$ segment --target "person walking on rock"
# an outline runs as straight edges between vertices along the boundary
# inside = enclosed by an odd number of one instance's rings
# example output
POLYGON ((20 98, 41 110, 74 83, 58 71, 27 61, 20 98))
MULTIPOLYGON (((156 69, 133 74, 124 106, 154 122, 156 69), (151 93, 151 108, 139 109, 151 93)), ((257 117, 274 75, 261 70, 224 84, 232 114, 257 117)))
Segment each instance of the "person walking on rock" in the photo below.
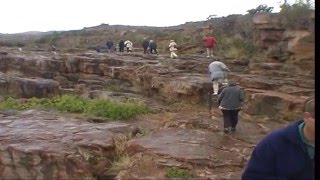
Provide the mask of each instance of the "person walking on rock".
POLYGON ((131 41, 127 40, 124 42, 124 44, 127 50, 127 52, 131 53, 132 52, 133 44, 131 41))
POLYGON ((217 44, 216 40, 212 35, 211 37, 208 33, 203 39, 203 44, 206 49, 207 57, 212 57, 213 55, 213 49, 217 44))
POLYGON ((119 42, 119 52, 124 52, 124 50, 125 44, 124 46, 124 41, 121 39, 119 42))
POLYGON ((227 133, 236 131, 236 127, 238 122, 238 114, 239 112, 242 108, 242 103, 244 100, 244 94, 243 90, 234 83, 231 83, 223 89, 219 95, 218 98, 219 109, 221 109, 223 115, 224 129, 224 133, 228 134, 227 133))
POLYGON ((150 40, 149 43, 150 53, 153 54, 157 54, 158 55, 157 49, 157 45, 155 41, 154 40, 150 40))
POLYGON ((249 160, 242 176, 242 180, 261 180, 279 179, 315 180, 315 161, 314 157, 315 153, 315 97, 311 97, 304 102, 302 114, 302 119, 294 121, 285 127, 274 130, 261 140, 254 149, 249 160))
POLYGON ((111 52, 113 45, 113 41, 109 39, 106 43, 107 48, 108 52, 111 52))
POLYGON ((169 49, 171 53, 170 55, 171 59, 176 58, 178 57, 176 53, 174 52, 177 51, 177 45, 174 40, 170 40, 169 47, 169 49))
POLYGON ((144 54, 147 54, 148 52, 149 44, 149 40, 146 39, 148 38, 144 38, 142 42, 142 46, 144 50, 144 54))
POLYGON ((213 95, 218 95, 219 85, 219 83, 223 83, 224 85, 228 84, 227 76, 227 72, 230 72, 229 68, 223 63, 219 61, 213 61, 213 62, 209 64, 208 68, 210 75, 210 79, 213 83, 213 95))

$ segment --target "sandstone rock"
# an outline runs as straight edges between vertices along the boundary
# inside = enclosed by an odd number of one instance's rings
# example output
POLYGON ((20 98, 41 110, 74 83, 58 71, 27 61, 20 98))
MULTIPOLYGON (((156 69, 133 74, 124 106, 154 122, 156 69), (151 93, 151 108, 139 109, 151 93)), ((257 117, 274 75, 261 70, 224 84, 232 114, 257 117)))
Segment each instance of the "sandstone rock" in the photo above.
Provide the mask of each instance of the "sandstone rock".
POLYGON ((99 176, 103 177, 103 173, 107 171, 114 156, 114 148, 113 139, 125 132, 130 132, 130 126, 124 123, 116 122, 93 124, 85 121, 77 120, 68 115, 55 112, 31 110, 27 110, 4 118, 0 122, 1 127, 0 140, 1 147, 0 150, 0 176, 5 179, 15 178, 16 179, 43 179, 74 179, 93 178, 99 176))
POLYGON ((5 74, 0 73, 0 77, 1 81, 0 82, 2 86, 0 88, 0 93, 4 95, 10 95, 16 97, 28 98, 35 97, 46 97, 56 95, 59 93, 59 83, 56 81, 47 79, 35 78, 24 78, 9 76, 3 75, 5 74))
MULTIPOLYGON (((297 114, 301 113, 303 103, 307 97, 305 96, 294 96, 282 93, 271 91, 252 89, 246 89, 245 91, 246 95, 246 99, 244 111, 249 114, 252 115, 266 116, 272 119, 275 119, 280 120, 286 116, 287 116, 289 112, 297 114)), ((293 120, 295 119, 290 119, 293 120)))
POLYGON ((310 60, 314 58, 314 45, 315 39, 314 34, 311 33, 311 32, 304 30, 290 30, 292 31, 287 30, 285 33, 284 37, 288 40, 288 53, 289 51, 292 55, 291 54, 291 59, 296 60, 310 60))
POLYGON ((256 35, 256 42, 259 47, 263 49, 267 49, 271 46, 275 45, 282 40, 284 30, 280 23, 280 18, 274 14, 268 13, 258 13, 254 15, 253 20, 254 25, 257 30, 256 35))

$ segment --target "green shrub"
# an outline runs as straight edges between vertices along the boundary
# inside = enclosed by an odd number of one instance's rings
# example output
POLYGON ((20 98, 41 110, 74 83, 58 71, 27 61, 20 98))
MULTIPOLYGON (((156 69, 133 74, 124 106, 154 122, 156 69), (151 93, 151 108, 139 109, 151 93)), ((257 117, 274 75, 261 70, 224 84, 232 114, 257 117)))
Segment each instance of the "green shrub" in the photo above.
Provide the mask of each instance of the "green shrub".
POLYGON ((109 100, 92 100, 85 111, 86 113, 96 115, 94 116, 108 117, 116 120, 117 119, 128 119, 135 116, 139 114, 146 113, 147 109, 139 104, 137 103, 132 103, 126 102, 128 103, 113 102, 109 100))
POLYGON ((5 98, 1 103, 0 101, 0 109, 19 109, 19 103, 14 99, 10 97, 5 98))
POLYGON ((165 175, 166 177, 171 179, 172 177, 172 179, 176 178, 183 179, 187 179, 189 175, 190 172, 188 171, 190 170, 184 169, 173 167, 169 168, 166 168, 166 175, 165 175))
POLYGON ((37 107, 49 108, 53 108, 62 111, 72 112, 79 113, 85 113, 97 116, 109 118, 116 120, 121 119, 129 119, 134 117, 140 114, 144 114, 150 111, 142 104, 138 102, 116 102, 109 100, 97 100, 95 99, 91 100, 82 98, 78 96, 68 95, 63 95, 61 96, 57 96, 51 99, 43 98, 34 98, 26 99, 25 101, 21 102, 10 97, 6 98, 4 101, 0 102, 0 109, 16 109, 20 110, 25 109, 37 107))

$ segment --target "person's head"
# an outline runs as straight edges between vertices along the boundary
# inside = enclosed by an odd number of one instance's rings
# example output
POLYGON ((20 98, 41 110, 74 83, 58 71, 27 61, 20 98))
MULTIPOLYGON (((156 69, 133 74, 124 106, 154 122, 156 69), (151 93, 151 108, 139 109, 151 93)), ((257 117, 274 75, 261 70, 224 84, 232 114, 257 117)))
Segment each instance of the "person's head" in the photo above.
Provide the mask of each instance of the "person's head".
POLYGON ((238 86, 236 85, 240 84, 234 81, 229 81, 229 82, 225 84, 228 86, 238 86))
POLYGON ((303 108, 303 118, 305 123, 305 127, 308 132, 314 136, 315 132, 315 101, 314 97, 309 97, 305 102, 303 108))
POLYGON ((170 42, 174 42, 174 40, 170 40, 170 42))

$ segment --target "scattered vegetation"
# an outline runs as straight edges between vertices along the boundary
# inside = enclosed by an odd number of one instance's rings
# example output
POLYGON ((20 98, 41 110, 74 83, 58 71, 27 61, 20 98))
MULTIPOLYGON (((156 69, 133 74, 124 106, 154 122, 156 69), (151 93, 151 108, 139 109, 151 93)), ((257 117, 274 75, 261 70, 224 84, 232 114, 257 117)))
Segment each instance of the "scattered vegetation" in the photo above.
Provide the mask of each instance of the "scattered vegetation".
POLYGON ((54 32, 54 33, 46 35, 45 35, 42 37, 36 40, 35 40, 34 44, 56 44, 56 42, 59 38, 59 34, 58 32, 54 32))
POLYGON ((115 157, 113 162, 109 171, 116 174, 122 170, 129 168, 131 162, 131 158, 130 157, 127 153, 126 150, 126 146, 127 142, 131 139, 131 135, 122 135, 117 138, 114 139, 115 151, 115 157))
POLYGON ((170 179, 177 179, 175 178, 183 179, 187 179, 190 173, 191 172, 187 169, 185 169, 174 167, 169 167, 171 168, 166 168, 166 174, 165 176, 170 179))
POLYGON ((305 2, 301 0, 300 0, 295 3, 296 4, 291 5, 287 4, 286 3, 281 6, 280 17, 281 17, 283 26, 286 27, 294 29, 308 29, 309 27, 309 19, 312 11, 312 6, 310 2, 310 1, 305 2))
POLYGON ((247 12, 252 15, 253 15, 260 12, 264 12, 271 13, 273 9, 273 7, 268 7, 267 5, 263 4, 261 6, 260 4, 257 8, 248 10, 247 12))
POLYGON ((114 120, 123 119, 129 119, 134 117, 137 115, 149 112, 148 108, 140 102, 135 101, 119 102, 115 102, 110 100, 92 99, 85 99, 78 96, 70 95, 64 95, 60 96, 57 96, 51 99, 43 98, 35 98, 27 99, 22 102, 18 100, 14 99, 10 97, 5 98, 0 104, 0 109, 26 109, 35 107, 52 108, 62 111, 72 112, 79 113, 85 113, 96 116, 110 118, 114 120))
POLYGON ((26 42, 14 41, 1 41, 0 44, 0 46, 11 47, 22 47, 26 46, 26 42))

